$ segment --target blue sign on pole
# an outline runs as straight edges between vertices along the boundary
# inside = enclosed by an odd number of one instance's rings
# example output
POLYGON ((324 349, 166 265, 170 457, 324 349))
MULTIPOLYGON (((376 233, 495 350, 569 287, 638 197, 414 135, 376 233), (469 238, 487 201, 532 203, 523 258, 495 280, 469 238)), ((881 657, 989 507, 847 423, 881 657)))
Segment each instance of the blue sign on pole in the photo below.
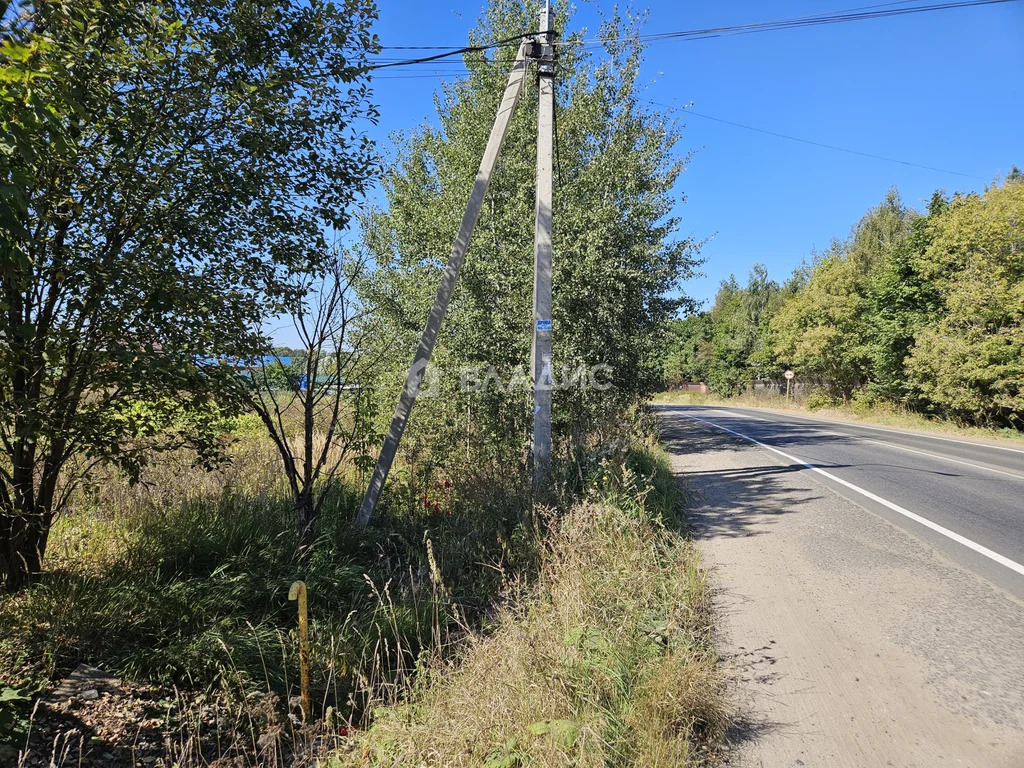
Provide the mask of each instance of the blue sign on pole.
POLYGON ((552 331, 552 321, 549 319, 540 319, 536 321, 536 327, 537 331, 552 331))

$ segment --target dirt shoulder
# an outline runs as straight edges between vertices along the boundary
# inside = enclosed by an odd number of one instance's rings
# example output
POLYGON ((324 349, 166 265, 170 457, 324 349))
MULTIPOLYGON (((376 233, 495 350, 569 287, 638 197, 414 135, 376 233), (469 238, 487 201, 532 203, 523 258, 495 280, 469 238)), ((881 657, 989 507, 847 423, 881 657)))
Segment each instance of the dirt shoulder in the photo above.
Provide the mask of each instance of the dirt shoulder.
POLYGON ((953 563, 925 543, 818 484, 809 473, 786 465, 767 453, 677 415, 665 415, 664 438, 675 468, 697 494, 690 522, 706 562, 715 570, 720 649, 735 679, 742 723, 733 731, 734 766, 889 766, 929 768, 948 765, 1005 768, 1024 764, 1024 604, 953 563))

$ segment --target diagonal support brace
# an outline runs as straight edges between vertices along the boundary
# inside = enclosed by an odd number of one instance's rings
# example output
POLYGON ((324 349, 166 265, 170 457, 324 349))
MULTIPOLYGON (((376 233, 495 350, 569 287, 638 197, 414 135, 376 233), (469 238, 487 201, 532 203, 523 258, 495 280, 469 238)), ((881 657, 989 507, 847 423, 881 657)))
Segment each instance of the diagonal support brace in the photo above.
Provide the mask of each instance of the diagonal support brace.
POLYGON ((522 91, 527 69, 526 42, 520 46, 509 76, 467 205, 466 209, 425 328, 419 343, 387 435, 356 518, 356 524, 365 526, 373 515, 416 398, 465 257, 482 204, 514 111, 522 91))

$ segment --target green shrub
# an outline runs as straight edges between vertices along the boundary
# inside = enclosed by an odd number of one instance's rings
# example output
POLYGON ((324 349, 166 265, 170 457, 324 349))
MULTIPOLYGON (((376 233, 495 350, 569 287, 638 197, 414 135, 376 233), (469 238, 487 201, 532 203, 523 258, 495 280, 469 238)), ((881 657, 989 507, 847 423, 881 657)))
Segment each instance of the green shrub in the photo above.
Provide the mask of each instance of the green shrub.
POLYGON ((805 403, 807 410, 814 411, 829 408, 839 408, 845 403, 841 397, 831 394, 825 389, 816 389, 807 396, 805 403))
POLYGON ((193 687, 228 686, 244 694, 254 690, 286 690, 286 666, 293 661, 293 644, 287 638, 295 624, 294 605, 286 601, 291 581, 304 579, 309 589, 314 641, 320 636, 331 645, 334 662, 352 664, 361 649, 341 632, 323 631, 341 624, 350 610, 373 607, 366 586, 366 557, 359 557, 360 541, 349 531, 339 530, 336 515, 325 516, 319 551, 305 564, 295 560, 296 540, 290 506, 286 500, 226 493, 218 504, 198 500, 138 518, 119 519, 116 525, 96 529, 122 538, 127 544, 89 568, 54 568, 30 591, 0 602, 0 618, 10 630, 0 644, 0 664, 6 676, 40 680, 60 676, 84 661, 136 680, 193 687))
POLYGON ((406 737, 393 723, 437 711, 441 688, 467 686, 462 695, 481 695, 503 681, 518 690, 558 675, 579 693, 569 697, 541 687, 541 707, 513 710, 514 724, 484 722, 501 702, 464 701, 481 712, 452 731, 469 736, 473 722, 484 727, 486 761, 570 758, 586 743, 585 761, 612 754, 592 747, 594 740, 623 749, 650 766, 684 764, 693 742, 719 734, 723 721, 714 656, 710 648, 707 590, 692 549, 675 533, 682 497, 663 452, 655 445, 649 414, 610 417, 554 458, 552 492, 535 506, 525 457, 458 446, 443 452, 410 453, 395 469, 378 517, 365 531, 350 526, 364 484, 356 469, 325 504, 312 554, 297 560, 295 515, 271 450, 243 421, 232 424, 234 461, 211 474, 198 470, 187 457, 166 456, 148 469, 142 485, 131 487, 112 475, 98 474, 52 531, 47 574, 29 590, 0 599, 0 684, 34 692, 84 662, 137 682, 179 687, 187 699, 209 688, 241 718, 260 697, 284 701, 296 694, 295 604, 286 600, 290 582, 302 578, 308 586, 315 714, 328 704, 341 719, 373 726, 372 749, 395 752, 387 739, 406 737), (544 649, 525 678, 511 669, 489 682, 476 647, 525 661, 532 648, 544 649), (441 677, 460 668, 450 684, 441 677))
POLYGON ((866 415, 872 412, 878 407, 881 402, 877 396, 874 390, 869 387, 865 387, 857 390, 853 394, 851 400, 851 407, 854 413, 858 415, 866 415))

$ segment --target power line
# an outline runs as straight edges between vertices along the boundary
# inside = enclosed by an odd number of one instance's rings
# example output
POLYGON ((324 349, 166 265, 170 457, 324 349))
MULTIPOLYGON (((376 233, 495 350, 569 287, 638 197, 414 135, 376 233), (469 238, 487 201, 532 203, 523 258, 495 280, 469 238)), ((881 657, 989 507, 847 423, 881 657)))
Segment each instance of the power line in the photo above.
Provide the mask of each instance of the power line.
MULTIPOLYGON (((639 41, 651 43, 712 38, 760 32, 802 28, 821 25, 878 19, 929 12, 966 8, 1015 2, 1020 0, 957 0, 953 2, 931 3, 927 5, 909 5, 922 0, 897 0, 892 2, 821 13, 745 24, 639 35, 639 41)), ((374 69, 390 66, 404 66, 432 61, 469 52, 484 51, 517 42, 536 33, 523 34, 491 43, 451 49, 431 56, 387 62, 369 67, 374 69)), ((392 46, 383 46, 381 50, 442 50, 443 46, 396 45, 392 46)), ((564 41, 556 45, 593 45, 605 42, 606 38, 597 37, 586 39, 564 41)))
MULTIPOLYGON (((800 16, 737 25, 663 33, 650 33, 638 36, 641 42, 660 42, 681 39, 704 39, 747 33, 814 26, 823 23, 837 23, 860 20, 867 18, 882 18, 887 15, 902 15, 909 12, 920 12, 937 8, 923 8, 888 12, 884 11, 876 11, 877 15, 858 15, 858 12, 872 11, 906 5, 925 0, 894 0, 892 2, 856 7, 800 16)), ((606 42, 607 38, 598 38, 582 41, 586 44, 593 45, 606 42)), ((955 4, 948 4, 951 8, 955 4)))
POLYGON ((1018 1, 1016 0, 960 0, 956 2, 937 3, 910 7, 888 7, 899 3, 892 3, 881 6, 866 6, 860 9, 854 9, 741 25, 674 32, 654 33, 640 36, 641 41, 654 43, 672 40, 704 39, 750 33, 794 29, 831 24, 887 18, 921 13, 999 4, 1018 1))
POLYGON ((469 72, 461 73, 449 73, 436 72, 428 74, 389 75, 379 76, 374 79, 376 80, 399 79, 403 80, 414 79, 435 79, 458 78, 467 76, 469 72))
POLYGON ((649 100, 650 104, 664 108, 670 111, 679 112, 739 128, 818 147, 840 152, 932 171, 985 181, 982 177, 951 170, 939 168, 851 149, 793 136, 740 123, 696 112, 687 107, 676 107, 649 100))
POLYGON ((519 42, 526 38, 535 36, 537 32, 527 32, 490 43, 467 46, 424 57, 380 63, 375 63, 366 68, 370 70, 427 63, 452 56, 475 52, 481 52, 519 42))
MULTIPOLYGON (((674 112, 678 112, 742 129, 817 147, 906 166, 978 180, 985 181, 983 177, 974 175, 874 154, 782 133, 745 124, 694 111, 688 107, 673 106, 654 101, 648 99, 649 104, 674 112)), ((390 75, 378 76, 378 79, 399 79, 442 78, 469 75, 467 71, 462 73, 457 72, 445 73, 390 75)), ((557 176, 561 181, 561 171, 559 167, 557 176)), ((558 147, 556 142, 556 157, 558 153, 558 147)))
MULTIPOLYGON (((640 42, 652 43, 694 40, 760 32, 782 30, 908 15, 920 13, 1016 2, 1018 0, 962 0, 924 5, 909 5, 922 0, 896 0, 892 2, 816 14, 745 24, 702 29, 639 35, 640 42)), ((818 147, 897 164, 984 181, 978 176, 868 153, 780 133, 743 124, 686 109, 687 114, 735 127, 818 147)), ((498 41, 448 50, 430 56, 408 59, 382 58, 368 68, 372 70, 395 67, 404 67, 423 64, 466 53, 481 52, 519 42, 536 34, 529 32, 498 41)), ((468 75, 469 71, 454 62, 442 62, 442 66, 454 68, 427 74, 408 74, 376 76, 380 79, 404 79, 458 77, 468 75)), ((389 50, 437 50, 441 46, 383 46, 389 50)), ((603 37, 557 43, 563 45, 577 44, 592 45, 604 42, 603 37)), ((685 109, 651 101, 650 103, 675 112, 685 109)))

